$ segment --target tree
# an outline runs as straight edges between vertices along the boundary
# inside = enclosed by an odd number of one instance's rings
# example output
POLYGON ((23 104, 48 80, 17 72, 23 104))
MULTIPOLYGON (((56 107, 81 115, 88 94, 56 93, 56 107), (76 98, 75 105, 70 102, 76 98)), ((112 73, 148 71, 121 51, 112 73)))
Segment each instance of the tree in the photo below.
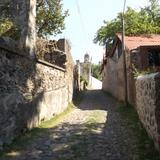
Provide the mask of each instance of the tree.
POLYGON ((116 19, 115 19, 111 21, 104 21, 104 26, 101 26, 99 30, 98 30, 94 39, 94 43, 98 43, 103 45, 104 43, 105 45, 106 39, 107 39, 111 37, 113 37, 114 34, 121 31, 121 22, 118 18, 116 19))
POLYGON ((1 13, 0 20, 0 35, 1 35, 7 31, 7 30, 11 29, 11 28, 13 25, 12 21, 10 20, 11 18, 9 13, 9 9, 8 5, 9 7, 9 3, 7 0, 4 4, 0 3, 0 15, 1 13))
POLYGON ((92 64, 91 69, 92 67, 92 76, 100 80, 102 80, 101 73, 100 74, 101 70, 101 64, 92 64))
POLYGON ((42 36, 41 37, 49 35, 61 33, 61 32, 65 27, 64 21, 65 19, 68 15, 68 10, 63 13, 62 9, 62 5, 61 1, 63 0, 39 0, 37 4, 37 32, 38 36, 42 36))
MULTIPOLYGON (((55 35, 62 32, 61 31, 65 28, 64 20, 68 15, 68 10, 67 10, 63 12, 63 9, 62 0, 37 0, 37 17, 36 21, 37 25, 37 32, 38 36, 43 37, 54 34, 55 35)), ((17 24, 16 23, 16 16, 11 16, 13 15, 12 11, 13 12, 11 8, 15 5, 15 1, 8 0, 2 5, 0 5, 1 16, 0 19, 0 35, 3 35, 5 32, 10 33, 6 31, 14 28, 18 28, 17 24)), ((15 31, 17 30, 19 29, 15 29, 15 31)))
MULTIPOLYGON (((140 9, 140 11, 136 11, 130 7, 127 8, 127 10, 124 15, 125 23, 125 34, 127 35, 131 35, 150 34, 156 34, 160 33, 160 5, 159 5, 157 0, 149 0, 150 5, 140 9)), ((104 25, 100 27, 95 36, 94 41, 96 43, 100 43, 98 44, 104 45, 107 39, 109 39, 115 35, 115 33, 122 32, 122 13, 119 13, 115 19, 110 21, 104 21, 104 25)))
POLYGON ((158 0, 148 0, 150 4, 150 5, 142 9, 143 13, 146 13, 148 17, 148 19, 150 22, 151 23, 155 23, 159 22, 160 14, 160 6, 158 2, 158 0))

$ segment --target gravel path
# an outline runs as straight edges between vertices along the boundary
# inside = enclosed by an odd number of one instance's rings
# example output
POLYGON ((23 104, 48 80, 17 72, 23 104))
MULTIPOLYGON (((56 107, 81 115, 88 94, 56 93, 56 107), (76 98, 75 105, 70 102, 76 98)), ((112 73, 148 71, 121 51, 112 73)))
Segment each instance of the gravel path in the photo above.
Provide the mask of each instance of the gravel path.
POLYGON ((86 92, 82 101, 79 106, 75 109, 67 116, 63 120, 58 126, 48 129, 43 129, 46 130, 45 134, 41 134, 37 137, 29 144, 8 154, 9 155, 5 157, 0 159, 5 160, 139 160, 138 156, 136 154, 136 140, 131 131, 128 129, 126 124, 117 111, 117 106, 116 101, 99 90, 91 90, 86 92))

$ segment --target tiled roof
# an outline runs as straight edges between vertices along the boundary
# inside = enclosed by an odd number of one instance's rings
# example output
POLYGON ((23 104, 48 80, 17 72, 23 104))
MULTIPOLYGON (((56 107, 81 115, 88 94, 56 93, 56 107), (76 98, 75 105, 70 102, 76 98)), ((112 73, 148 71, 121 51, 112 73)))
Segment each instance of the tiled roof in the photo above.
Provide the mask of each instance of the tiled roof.
MULTIPOLYGON (((130 50, 135 49, 141 46, 160 46, 160 35, 152 35, 148 36, 143 35, 139 36, 125 36, 125 46, 130 50)), ((121 34, 116 34, 119 39, 122 40, 122 38, 121 34)))

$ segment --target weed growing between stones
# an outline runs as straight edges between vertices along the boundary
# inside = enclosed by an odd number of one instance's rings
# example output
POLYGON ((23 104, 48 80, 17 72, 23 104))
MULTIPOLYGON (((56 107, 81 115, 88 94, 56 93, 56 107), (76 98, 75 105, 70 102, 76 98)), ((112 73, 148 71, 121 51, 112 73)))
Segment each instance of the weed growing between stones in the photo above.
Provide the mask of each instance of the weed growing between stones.
POLYGON ((40 126, 27 131, 23 134, 19 136, 15 139, 11 145, 7 146, 6 145, 4 151, 0 152, 0 157, 2 157, 15 152, 13 151, 15 150, 20 150, 26 146, 33 143, 31 142, 37 137, 42 135, 47 134, 47 130, 45 129, 49 128, 47 129, 54 127, 60 123, 60 121, 76 107, 72 104, 74 103, 70 103, 65 111, 57 115, 56 115, 50 120, 43 122, 42 122, 40 126))
POLYGON ((140 121, 137 113, 133 106, 127 105, 129 106, 125 106, 125 105, 121 103, 118 108, 118 111, 123 118, 126 122, 128 126, 131 130, 136 138, 137 138, 138 142, 138 146, 137 147, 138 149, 137 154, 140 160, 160 160, 160 155, 156 150, 154 146, 154 144, 150 137, 148 135, 141 122, 140 121))
POLYGON ((78 91, 74 97, 73 100, 73 102, 75 106, 79 105, 83 98, 85 93, 85 91, 78 91))

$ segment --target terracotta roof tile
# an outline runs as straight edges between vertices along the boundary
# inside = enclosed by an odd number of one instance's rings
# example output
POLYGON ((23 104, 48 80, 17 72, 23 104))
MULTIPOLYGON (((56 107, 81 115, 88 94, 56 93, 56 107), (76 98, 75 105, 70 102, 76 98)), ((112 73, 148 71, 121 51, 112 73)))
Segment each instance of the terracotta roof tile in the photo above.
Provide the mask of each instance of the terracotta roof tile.
MULTIPOLYGON (((143 35, 139 36, 125 36, 125 46, 130 50, 135 49, 141 46, 160 46, 160 35, 152 35, 148 36, 143 35)), ((119 39, 121 40, 122 38, 121 34, 116 34, 119 39)))

